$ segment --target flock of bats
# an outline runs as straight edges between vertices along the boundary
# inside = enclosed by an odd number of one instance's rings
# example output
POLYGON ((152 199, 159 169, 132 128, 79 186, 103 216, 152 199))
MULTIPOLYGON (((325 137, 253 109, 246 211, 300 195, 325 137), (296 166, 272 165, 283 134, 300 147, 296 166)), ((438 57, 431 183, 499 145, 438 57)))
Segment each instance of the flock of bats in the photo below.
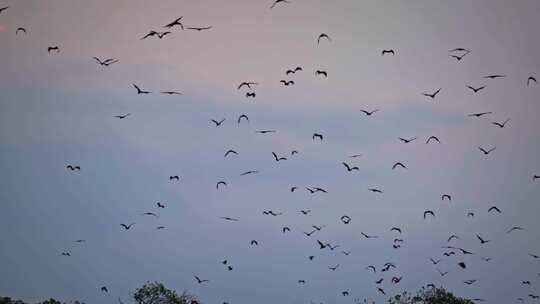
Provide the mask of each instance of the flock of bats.
MULTIPOLYGON (((175 29, 200 31, 211 30, 213 26, 193 27, 184 27, 182 16, 162 26, 164 31, 151 30, 139 39, 143 40, 151 38, 163 39, 175 29)), ((473 251, 456 246, 450 245, 441 247, 444 251, 441 258, 428 258, 442 278, 450 272, 440 270, 437 265, 444 259, 454 256, 475 255, 473 251)), ((374 265, 367 265, 366 270, 375 274, 381 272, 381 277, 374 282, 377 291, 383 296, 387 295, 383 285, 385 278, 382 274, 399 269, 393 262, 387 262, 379 268, 374 265)), ((245 98, 256 98, 256 93, 254 89, 259 83, 252 81, 245 81, 236 86, 237 90, 247 89, 245 98)), ((472 51, 465 48, 456 48, 449 51, 448 56, 460 62, 472 51)), ((314 245, 320 250, 336 250, 340 245, 314 238, 314 245)), ((403 232, 401 227, 392 227, 390 231, 397 234, 393 241, 392 249, 399 249, 405 241, 400 236, 403 232)), ((120 62, 115 58, 101 58, 93 57, 96 63, 104 68, 120 62)), ((329 191, 321 187, 303 187, 310 195, 329 193, 329 191)), ((311 225, 312 230, 302 233, 309 238, 327 227, 323 225, 311 225)), ((434 101, 443 88, 438 88, 430 92, 421 92, 421 95, 434 101)), ((137 84, 131 84, 138 95, 146 95, 154 93, 137 84)), ((321 33, 316 39, 317 44, 333 42, 329 34, 321 33)), ((342 164, 346 172, 360 171, 359 167, 344 161, 342 164)), ((484 245, 493 241, 478 234, 474 234, 480 246, 484 245)), ((302 66, 286 70, 285 75, 290 76, 305 70, 302 66)), ((501 122, 492 120, 491 124, 499 128, 505 128, 510 121, 509 118, 501 122)), ((496 147, 478 147, 479 151, 486 156, 495 151, 496 147)), ((531 292, 516 300, 524 303, 526 298, 538 300, 539 296, 531 292)), ((272 9, 289 4, 289 0, 277 0, 269 7, 272 9)), ((398 284, 403 279, 403 275, 391 274, 390 284, 398 284)), ((430 136, 425 140, 425 144, 440 144, 441 140, 436 136, 430 136)), ((277 217, 284 213, 271 210, 264 210, 262 215, 277 217)), ((397 137, 402 144, 411 144, 416 141, 417 137, 409 138, 397 137)), ((392 170, 409 169, 403 162, 397 162, 392 165, 392 170)), ((479 118, 492 114, 492 112, 469 113, 468 117, 479 118)), ((370 117, 378 113, 379 109, 366 110, 361 108, 360 112, 370 117)), ((482 77, 487 80, 503 79, 507 75, 495 74, 482 77)), ((278 82, 286 87, 295 85, 295 81, 291 79, 282 79, 278 82)), ((288 157, 272 152, 273 159, 277 162, 286 161, 288 157)), ((60 53, 60 48, 57 44, 47 48, 48 54, 60 53)), ((486 89, 487 85, 477 87, 466 85, 474 94, 486 89)), ((210 119, 211 123, 217 128, 221 127, 226 119, 210 119)), ((435 210, 423 210, 423 219, 436 216, 435 210)), ((397 52, 393 49, 383 49, 380 55, 385 56, 389 55, 396 56, 397 52)), ((502 210, 495 205, 487 209, 487 213, 502 214, 502 210)), ((67 164, 66 170, 80 172, 81 166, 74 164, 67 164)), ((169 95, 183 95, 182 91, 166 90, 158 93, 169 95)), ((121 223, 119 227, 127 231, 132 229, 136 223, 121 223)), ((519 226, 512 226, 505 232, 509 234, 526 229, 519 226)), ((529 76, 526 81, 526 87, 537 84, 535 76, 529 76)), ((209 283, 210 279, 203 279, 198 275, 194 275, 195 282, 199 284, 209 283)), ((250 121, 246 114, 241 114, 236 121, 239 124, 250 121)), ((324 141, 324 135, 320 133, 313 133, 312 140, 317 141, 324 141)), ((221 180, 216 183, 215 188, 219 190, 227 186, 227 181, 221 180)), ((339 220, 346 225, 351 222, 351 217, 347 215, 342 215, 339 220)), ((28 34, 27 28, 20 27, 15 30, 15 35, 28 34)), ((329 77, 328 72, 323 70, 315 70, 315 76, 329 77)), ((224 158, 239 154, 236 150, 230 149, 224 153, 224 158)), ((445 241, 450 244, 459 240, 459 236, 453 234, 445 241)), ((466 269, 468 265, 459 258, 455 265, 459 268, 466 269)), ((452 202, 452 196, 446 193, 441 195, 441 201, 452 202)), ((234 268, 227 259, 221 262, 229 272, 234 268)), ((180 175, 169 175, 169 182, 180 182, 180 175)), ((383 189, 369 188, 368 191, 380 195, 384 194, 383 189)), ((276 133, 276 130, 257 130, 256 134, 267 134, 276 133)), ((259 170, 248 170, 239 175, 244 176, 259 173, 259 170)), ((131 112, 113 116, 119 119, 125 119, 131 116, 131 112)), ((238 218, 223 216, 222 220, 233 222, 239 222, 238 218)), ((380 237, 361 232, 362 236, 366 239, 375 239, 380 237)), ((472 285, 476 283, 477 279, 467 279, 462 282, 467 285, 472 285)), ((154 212, 146 212, 142 215, 158 218, 158 214, 154 212)), ((336 271, 341 267, 339 263, 329 267, 329 271, 336 271)), ((304 216, 308 215, 313 211, 307 208, 299 211, 304 216)), ((8 12, 9 6, 0 8, 0 16, 8 12)), ((297 186, 291 186, 289 192, 296 192, 302 188, 297 186)), ((285 226, 280 231, 287 233, 291 232, 291 227, 285 226)), ((166 205, 157 201, 156 206, 160 209, 165 209, 166 205)), ((348 290, 344 290, 339 293, 346 297, 352 293, 348 290)), ((250 246, 259 246, 258 240, 250 240, 250 246)), ((307 283, 307 279, 298 279, 296 283, 304 285, 307 283)), ((62 251, 61 256, 71 257, 70 251, 62 251)), ((531 280, 523 280, 521 284, 531 286, 531 280)), ((105 293, 110 292, 106 285, 99 289, 105 293)), ((297 149, 290 153, 291 158, 300 153, 297 149)), ((490 262, 492 258, 480 257, 483 262, 490 262)), ((540 175, 532 175, 533 182, 540 179, 540 175)), ((350 255, 351 251, 344 250, 340 252, 346 256, 350 255)), ((472 218, 476 215, 472 212, 468 212, 465 216, 472 218)), ((530 258, 539 259, 538 255, 529 253, 530 258)), ((361 153, 349 156, 353 159, 361 156, 361 153)), ((85 243, 84 239, 78 239, 75 243, 85 243)), ((476 302, 485 300, 477 298, 469 300, 476 302)), ((158 230, 166 229, 166 226, 157 226, 158 230)), ((361 302, 359 298, 354 298, 355 303, 361 302)), ((308 259, 313 260, 315 256, 311 254, 308 259)), ((433 283, 427 287, 436 287, 433 283)), ((367 297, 362 302, 367 303, 367 297)))

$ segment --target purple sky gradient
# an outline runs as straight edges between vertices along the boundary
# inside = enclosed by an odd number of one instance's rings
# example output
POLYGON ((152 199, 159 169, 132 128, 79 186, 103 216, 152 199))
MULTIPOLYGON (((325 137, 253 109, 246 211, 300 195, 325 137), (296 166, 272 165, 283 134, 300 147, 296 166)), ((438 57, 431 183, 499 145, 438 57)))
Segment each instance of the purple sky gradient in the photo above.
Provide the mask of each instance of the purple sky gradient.
POLYGON ((538 38, 540 2, 534 0, 424 1, 296 1, 270 10, 271 1, 103 1, 2 1, 10 9, 0 13, 0 195, 2 210, 0 214, 0 295, 36 301, 50 297, 105 303, 128 298, 130 292, 146 281, 158 280, 179 291, 186 289, 199 295, 204 303, 320 303, 351 303, 355 297, 385 302, 373 284, 382 274, 372 274, 364 267, 393 261, 399 268, 384 276, 383 288, 391 295, 433 282, 465 297, 484 298, 491 303, 510 303, 530 293, 540 294, 539 262, 527 254, 540 254, 539 204, 540 184, 532 181, 533 174, 540 174, 539 89, 536 85, 526 86, 527 76, 537 75, 540 65, 538 38), (427 258, 443 257, 441 248, 452 233, 462 238, 454 243, 477 254, 447 258, 437 267, 450 273, 442 279, 427 258), (181 15, 186 26, 214 26, 208 32, 176 31, 162 39, 139 39, 151 30, 157 30, 181 15), (180 90, 184 96, 136 95, 132 82, 151 91, 180 90), (352 252, 350 256, 318 249, 316 239, 328 241, 352 252), (244 80, 259 81, 253 101, 235 87, 244 80), (329 190, 328 194, 289 193, 290 186, 320 186, 329 190), (463 47, 473 50, 460 63, 448 56, 448 49, 463 47), (403 228, 403 248, 392 250, 393 225, 403 228), (92 56, 118 58, 120 62, 107 68, 96 66, 92 56), (315 224, 328 226, 308 239, 301 233, 315 224), (360 167, 359 172, 347 173, 341 164, 342 160, 360 167), (263 217, 262 210, 284 211, 282 217, 263 217), (304 71, 288 78, 284 71, 301 65, 304 71), (80 164, 81 173, 66 172, 66 164, 80 164), (443 88, 434 101, 420 94, 443 88), (248 113, 251 123, 236 125, 237 117, 248 113), (424 220, 421 213, 428 209, 435 210, 436 218, 424 220), (426 138, 436 134, 443 143, 426 145, 426 138), (390 170, 397 160, 406 163, 408 170, 390 170), (418 137, 417 141, 404 146, 397 137, 418 137), (193 274, 211 280, 207 285, 196 285, 193 274), (492 110, 491 115, 477 119, 465 115, 492 110), (486 158, 477 146, 498 148, 486 158), (218 180, 227 180, 228 187, 217 192, 214 185, 218 180), (333 41, 315 42, 319 33, 328 33, 333 41), (121 231, 120 223, 136 222, 132 231, 121 231), (47 46, 58 45, 61 53, 48 56, 47 46), (512 119, 502 130, 489 122, 512 119), (230 273, 219 263, 227 258, 235 269, 230 273), (227 118, 222 127, 216 129, 209 120, 227 118), (241 171, 260 169, 258 175, 239 177, 241 171), (381 49, 396 49, 396 56, 380 56, 381 49), (481 78, 490 74, 505 74, 507 78, 491 80, 481 78), (295 79, 293 87, 281 87, 280 79, 295 79), (486 212, 493 204, 502 209, 501 216, 486 212), (314 75, 316 69, 328 70, 328 80, 314 75), (239 223, 222 222, 220 216, 239 217, 239 223), (323 143, 311 140, 314 131, 325 135, 323 143), (514 225, 525 227, 525 232, 504 233, 514 225), (277 134, 259 135, 254 130, 277 129, 277 134), (442 192, 454 195, 451 203, 440 201, 442 192), (378 240, 364 240, 359 232, 378 235, 378 240), (480 246, 476 233, 494 241, 480 246), (222 158, 227 149, 236 149, 240 155, 222 158), (169 183, 168 175, 181 175, 181 183, 169 183), (140 216, 147 211, 159 212, 159 219, 140 216), (275 163, 271 151, 290 159, 275 163), (370 186, 384 189, 382 196, 368 192, 370 186), (397 286, 389 282, 393 275, 405 277, 397 286), (347 226, 338 219, 345 213, 353 219, 347 226), (28 35, 14 35, 19 25, 27 28, 28 35), (466 85, 487 87, 475 95, 466 85), (381 109, 367 118, 360 109, 381 109), (469 269, 459 270, 456 263, 465 260, 469 269), (479 279, 472 287, 462 284, 466 279, 479 279), (105 284, 111 290, 107 296, 98 291, 105 284), (168 206, 163 210, 154 207, 159 200, 168 206), (67 259, 59 254, 67 249, 73 255, 67 259), (122 121, 113 115, 133 113, 122 121), (523 280, 532 280, 532 287, 520 286, 523 280), (292 233, 282 234, 281 227, 290 226, 292 233), (258 239, 260 247, 250 247, 250 240, 258 239), (334 273, 327 268, 339 263, 341 267, 334 273), (299 214, 300 209, 314 210, 307 216, 299 214), (470 211, 477 213, 473 220, 464 216, 470 211), (84 245, 74 244, 75 239, 87 239, 84 245), (161 232, 154 229, 160 224, 168 227, 161 232), (486 264, 479 257, 494 258, 486 264), (305 287, 295 283, 305 278, 305 287), (340 296, 347 289, 352 296, 340 296))

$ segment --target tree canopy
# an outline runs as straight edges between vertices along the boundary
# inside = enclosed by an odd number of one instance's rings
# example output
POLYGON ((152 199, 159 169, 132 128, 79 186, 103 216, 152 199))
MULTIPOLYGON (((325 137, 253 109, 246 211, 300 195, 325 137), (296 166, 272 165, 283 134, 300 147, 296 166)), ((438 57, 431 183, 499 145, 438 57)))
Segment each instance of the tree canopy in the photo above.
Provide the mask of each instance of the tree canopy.
POLYGON ((155 282, 148 282, 141 287, 136 289, 132 296, 135 303, 140 304, 194 304, 199 302, 194 295, 188 294, 185 290, 180 296, 174 290, 168 289, 161 283, 155 282))
POLYGON ((389 300, 389 304, 474 304, 474 302, 468 299, 461 298, 454 295, 443 288, 428 288, 424 287, 418 291, 416 295, 412 295, 411 293, 405 291, 401 294, 395 296, 389 300))

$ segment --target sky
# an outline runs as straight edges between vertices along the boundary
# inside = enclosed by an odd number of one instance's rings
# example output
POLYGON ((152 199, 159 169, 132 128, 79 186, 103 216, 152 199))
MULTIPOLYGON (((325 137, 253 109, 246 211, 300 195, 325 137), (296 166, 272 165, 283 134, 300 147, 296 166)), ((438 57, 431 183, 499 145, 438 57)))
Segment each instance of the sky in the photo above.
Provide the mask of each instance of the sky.
POLYGON ((514 303, 519 296, 534 304, 527 294, 540 294, 540 261, 529 254, 540 254, 539 191, 540 160, 539 103, 540 87, 526 84, 529 76, 540 77, 538 0, 479 0, 475 1, 411 0, 294 0, 271 9, 272 1, 252 0, 143 1, 0 0, 0 7, 10 6, 0 13, 0 274, 0 295, 36 302, 50 297, 96 303, 127 302, 132 291, 147 281, 158 281, 175 290, 193 292, 205 303, 353 303, 364 298, 380 303, 405 290, 414 291, 431 282, 466 298, 483 298, 489 303, 514 303), (174 28, 169 36, 141 40, 150 30, 158 30, 181 15, 185 27, 213 27, 205 32, 174 28), (236 89, 242 81, 255 81, 256 98, 245 98, 246 88, 236 89), (464 248, 476 254, 443 256, 447 245, 464 248), (472 50, 460 62, 448 55, 454 47, 472 50), (103 68, 93 58, 117 58, 120 62, 103 68), (319 250, 318 240, 341 246, 335 250, 319 250), (329 192, 311 194, 303 187, 322 187, 329 192), (154 93, 138 96, 133 83, 154 93), (384 274, 380 270, 387 261, 397 266, 384 274), (442 143, 424 144, 428 136, 437 136, 442 143), (158 91, 179 90, 183 95, 166 96, 158 91), (341 162, 360 167, 357 171, 347 172, 341 162), (291 76, 284 72, 299 65, 304 69, 291 76), (284 213, 276 217, 263 215, 265 209, 284 213), (477 112, 493 112, 477 119, 466 116, 477 112), (395 237, 405 240, 399 249, 392 248, 395 237), (307 238, 312 225, 326 226, 307 238), (434 100, 421 94, 440 89, 434 100), (236 123, 240 114, 249 115, 249 122, 236 123), (395 49, 395 55, 380 56, 383 49, 395 49), (497 148, 486 157, 478 148, 497 148), (391 169, 395 162, 405 163, 407 169, 391 169), (47 54, 48 46, 59 46, 60 52, 47 54), (325 135, 323 141, 313 141, 313 132, 325 135), (422 218, 425 210, 434 210, 435 217, 422 218), (482 78, 493 73, 507 76, 499 79, 482 78), (320 33, 328 34, 331 40, 316 41, 320 33), (272 134, 255 134, 255 130, 274 129, 272 134), (316 70, 328 71, 328 78, 314 75, 316 70), (511 119, 503 129, 491 124, 511 119), (279 83, 281 79, 296 82, 287 88, 279 83), (486 87, 476 94, 465 86, 486 87), (276 163, 271 152, 288 158, 276 163), (68 164, 81 166, 81 171, 66 170, 68 164), (397 138, 419 138, 406 145, 397 138), (391 284, 392 276, 404 277, 399 284, 391 284), (27 34, 14 35, 18 27, 26 28, 27 34), (452 201, 441 201, 441 194, 451 194, 452 201), (344 214, 352 219, 348 225, 339 220, 344 214), (259 170, 258 174, 239 176, 247 170, 259 170), (521 226, 525 230, 506 233, 513 226, 521 226), (119 224, 136 223, 126 232, 119 224), (197 285, 194 275, 210 281, 197 285), (480 245, 477 234, 492 242, 480 245), (360 110, 380 110, 369 117, 360 110), (227 187, 215 188, 219 180, 227 181, 227 187), (383 194, 371 193, 367 188, 380 188, 383 194), (238 222, 223 221, 222 216, 237 218, 238 222), (221 262, 226 259, 233 268, 230 272, 221 262), (210 121, 226 119, 219 128, 210 121), (462 281, 474 279, 478 281, 468 287, 462 281), (230 148, 239 154, 223 157, 230 148), (389 230, 393 227, 402 228, 402 235, 389 230), (169 181, 170 175, 179 175, 180 181, 169 181), (497 205, 502 214, 487 211, 497 205), (113 116, 131 113, 121 121, 113 116), (428 258, 443 259, 434 266, 428 258), (100 286, 108 286, 109 293, 100 292, 100 286), (446 242, 453 233, 460 239, 446 242), (377 274, 365 269, 374 264, 377 274), (379 238, 365 239, 360 232, 379 238), (436 269, 449 272, 441 277, 436 269), (153 211, 158 217, 142 215, 153 211), (327 268, 340 264, 335 272, 327 268), (463 261, 468 269, 456 266, 463 261))

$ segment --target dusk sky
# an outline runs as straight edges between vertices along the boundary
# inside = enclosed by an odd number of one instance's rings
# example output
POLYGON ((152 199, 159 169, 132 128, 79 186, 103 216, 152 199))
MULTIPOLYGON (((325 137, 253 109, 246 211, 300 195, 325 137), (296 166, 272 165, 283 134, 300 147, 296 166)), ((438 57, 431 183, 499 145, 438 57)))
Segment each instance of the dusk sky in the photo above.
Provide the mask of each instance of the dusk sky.
POLYGON ((358 298, 384 303, 392 295, 433 283, 465 298, 483 298, 489 303, 514 303, 518 297, 535 304, 528 294, 540 295, 540 260, 530 255, 540 255, 540 180, 532 177, 540 174, 540 87, 528 77, 540 77, 540 0, 332 0, 289 0, 270 9, 273 0, 113 0, 0 0, 0 31, 0 295, 36 302, 50 297, 94 303, 116 303, 119 297, 127 303, 131 292, 147 281, 158 281, 175 290, 193 292, 205 303, 353 303, 358 298), (213 27, 199 32, 175 27, 164 38, 140 38, 181 16, 184 27, 213 27), (442 246, 466 248, 475 254, 444 256, 442 246), (456 47, 472 51, 459 61, 449 56, 456 47), (111 66, 99 66, 93 57, 119 59, 111 66), (318 240, 341 246, 335 250, 319 250, 318 240), (329 192, 310 194, 304 187, 322 187, 329 192), (245 80, 259 83, 249 88, 236 89, 245 80), (386 262, 395 263, 396 269, 380 272, 386 262), (284 213, 279 216, 262 215, 266 209, 284 213), (133 83, 153 94, 137 94, 133 83), (404 239, 400 248, 393 249, 394 238, 404 239), (349 173, 341 162, 360 167, 349 173), (236 123, 241 114, 249 115, 249 122, 236 123), (299 66, 304 69, 288 76, 284 72, 299 66), (313 225, 326 226, 308 237, 313 225), (183 95, 163 95, 160 91, 180 91, 183 95), (425 143, 429 136, 440 138, 440 143, 425 143), (314 132, 324 135, 324 141, 312 140, 314 132), (442 88, 435 99, 423 96, 442 88), (497 148, 485 156, 478 148, 497 148), (81 171, 66 170, 66 165, 81 166, 81 171), (272 151, 288 160, 275 162, 272 151), (234 269, 229 272, 221 262, 226 259, 234 269), (433 210, 435 217, 422 217, 425 210, 433 210), (339 220, 344 214, 352 219, 348 225, 339 220), (483 78, 494 73, 507 76, 495 79, 483 78), (503 129, 492 124, 510 119, 503 129), (273 133, 259 135, 255 130, 277 130, 273 133), (382 50, 394 49, 395 55, 381 55, 382 50), (360 110, 380 110, 369 117, 360 110), (239 176, 247 170, 259 170, 257 174, 239 176), (314 75, 316 70, 327 71, 328 77, 314 75), (282 86, 281 80, 294 80, 294 85, 282 86), (397 285, 391 282, 392 276, 404 278, 397 285), (198 285, 194 275, 210 281, 198 285), (227 186, 216 189, 217 181, 227 181, 227 186), (59 52, 46 52, 50 46, 59 46, 59 52), (486 87, 475 93, 466 86, 486 87), (476 235, 492 241, 481 245, 476 235), (218 128, 210 121, 226 119, 218 128), (418 139, 404 144, 398 137, 418 139), (322 32, 331 38, 316 42, 322 32), (450 194, 453 200, 441 200, 441 194, 450 194), (136 223, 126 231, 119 224, 136 223), (380 188, 384 193, 370 193, 369 188, 380 188), (467 114, 493 112, 477 118, 467 114), (223 157, 230 148, 239 154, 223 157), (246 98, 246 92, 256 92, 256 98, 246 98), (408 168, 391 168, 400 161, 408 168), (401 234, 389 230, 394 226, 403 229, 401 234), (434 266, 428 258, 443 259, 434 266), (108 286, 109 293, 100 292, 100 286, 108 286), (379 238, 364 239, 362 232, 379 238), (524 230, 506 232, 516 225, 524 230), (446 242, 453 233, 460 239, 446 242), (502 213, 487 210, 496 205, 502 213), (374 264, 377 274, 365 268, 374 264), (238 218, 236 223, 219 217, 238 218), (114 116, 130 113, 124 120, 114 116), (442 278, 437 269, 449 272, 442 278), (478 280, 469 286, 462 281, 478 280), (28 33, 15 32, 23 26, 28 33), (168 180, 178 174, 180 181, 168 180), (386 297, 376 290, 383 287, 386 297))

